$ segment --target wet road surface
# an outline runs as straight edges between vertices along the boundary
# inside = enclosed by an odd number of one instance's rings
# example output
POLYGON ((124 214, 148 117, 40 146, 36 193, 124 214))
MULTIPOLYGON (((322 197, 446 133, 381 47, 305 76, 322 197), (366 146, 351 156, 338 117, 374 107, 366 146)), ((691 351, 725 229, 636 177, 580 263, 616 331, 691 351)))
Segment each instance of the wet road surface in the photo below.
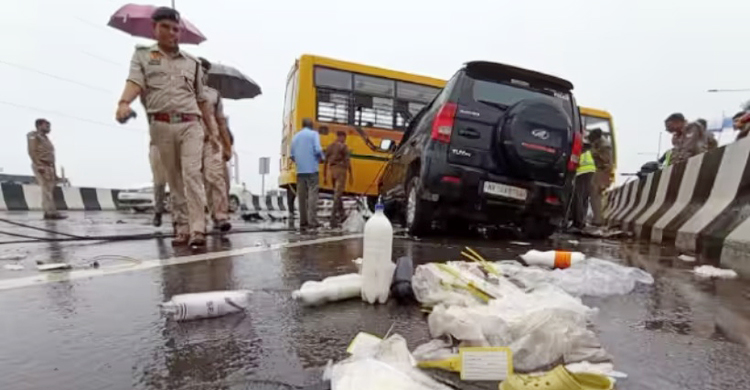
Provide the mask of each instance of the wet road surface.
MULTIPOLYGON (((227 240, 210 239, 208 253, 184 257, 165 240, 107 243, 45 243, 0 245, 0 254, 23 254, 24 271, 0 271, 0 389, 272 389, 327 388, 320 380, 327 361, 344 359, 346 346, 359 330, 382 335, 391 327, 406 338, 411 349, 430 339, 425 318, 417 306, 398 306, 394 301, 382 306, 370 306, 356 300, 314 308, 299 307, 289 296, 303 281, 356 271, 351 261, 361 255, 361 238, 331 234, 308 236, 287 232, 265 232, 230 235, 227 240), (254 291, 248 314, 176 324, 161 317, 157 305, 175 294, 241 288, 254 291), (75 266, 72 272, 40 275, 34 268, 36 261, 65 261, 75 266), (95 259, 101 264, 98 270, 89 267, 95 259)), ((724 281, 697 280, 674 252, 658 247, 613 241, 580 239, 581 245, 572 245, 565 236, 551 241, 534 243, 534 248, 578 249, 595 256, 647 269, 657 279, 653 286, 640 285, 630 295, 605 298, 584 298, 585 303, 600 309, 594 325, 606 350, 614 357, 615 368, 631 375, 618 383, 618 389, 750 389, 750 353, 750 286, 747 279, 724 281)), ((462 246, 469 245, 491 260, 512 259, 529 248, 510 244, 508 240, 485 240, 478 237, 455 239, 437 237, 420 240, 397 238, 394 242, 394 257, 409 255, 418 263, 458 259, 462 246)), ((153 233, 146 216, 115 213, 71 213, 71 219, 50 227, 75 234, 153 233)), ((33 214, 5 214, 0 217, 47 226, 33 214)), ((246 225, 240 221, 236 228, 284 227, 277 225, 246 225)), ((497 388, 490 386, 462 383, 464 388, 497 388)), ((2 225, 1 231, 24 231, 2 225)), ((45 235, 26 230, 24 234, 45 235)))

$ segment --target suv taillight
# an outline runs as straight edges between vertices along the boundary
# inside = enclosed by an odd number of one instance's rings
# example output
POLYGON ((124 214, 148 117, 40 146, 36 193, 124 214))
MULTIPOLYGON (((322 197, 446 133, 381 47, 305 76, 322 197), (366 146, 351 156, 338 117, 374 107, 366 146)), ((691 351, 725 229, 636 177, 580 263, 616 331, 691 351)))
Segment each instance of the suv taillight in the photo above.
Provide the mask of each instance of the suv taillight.
POLYGON ((582 137, 580 132, 574 132, 573 145, 569 162, 568 163, 568 171, 575 171, 578 167, 580 155, 581 155, 583 146, 582 141, 582 137))
POLYGON ((439 110, 434 120, 432 129, 431 138, 434 140, 445 143, 450 143, 451 135, 454 124, 454 120, 457 109, 457 105, 454 103, 445 103, 439 110))

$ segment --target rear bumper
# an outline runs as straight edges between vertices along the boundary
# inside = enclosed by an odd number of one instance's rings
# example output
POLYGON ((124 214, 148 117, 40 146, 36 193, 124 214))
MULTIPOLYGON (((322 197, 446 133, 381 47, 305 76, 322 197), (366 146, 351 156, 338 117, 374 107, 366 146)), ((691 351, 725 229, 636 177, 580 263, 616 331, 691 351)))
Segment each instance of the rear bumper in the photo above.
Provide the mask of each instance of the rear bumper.
POLYGON ((513 220, 527 215, 548 217, 553 220, 558 220, 564 217, 564 206, 567 193, 565 187, 546 183, 521 181, 473 168, 441 162, 432 161, 422 169, 423 199, 435 202, 437 213, 442 216, 456 216, 479 222, 493 223, 513 220), (484 185, 486 181, 522 188, 528 192, 525 201, 484 193, 484 185))

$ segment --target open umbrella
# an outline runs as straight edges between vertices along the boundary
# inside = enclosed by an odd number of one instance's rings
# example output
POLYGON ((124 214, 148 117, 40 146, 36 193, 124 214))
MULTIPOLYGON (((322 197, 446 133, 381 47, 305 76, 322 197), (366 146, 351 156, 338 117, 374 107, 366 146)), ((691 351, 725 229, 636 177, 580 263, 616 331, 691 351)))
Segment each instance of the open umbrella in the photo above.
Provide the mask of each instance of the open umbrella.
POLYGON ((222 98, 235 99, 240 99, 253 98, 261 94, 261 87, 251 79, 243 74, 238 70, 230 66, 214 63, 208 73, 208 85, 213 88, 219 91, 222 98))
MULTIPOLYGON (((135 36, 154 39, 153 32, 153 26, 151 17, 157 6, 148 5, 126 4, 116 11, 110 18, 108 25, 112 27, 135 36)), ((181 32, 180 43, 193 44, 198 44, 206 40, 205 36, 192 23, 181 17, 182 34, 181 32)))

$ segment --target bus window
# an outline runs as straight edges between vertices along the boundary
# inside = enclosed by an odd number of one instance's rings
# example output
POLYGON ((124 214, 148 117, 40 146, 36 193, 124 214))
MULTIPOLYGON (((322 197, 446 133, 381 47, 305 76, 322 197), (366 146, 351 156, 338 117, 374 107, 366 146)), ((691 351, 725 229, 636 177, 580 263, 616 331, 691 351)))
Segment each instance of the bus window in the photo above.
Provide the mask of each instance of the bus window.
POLYGON ((584 122, 585 136, 587 137, 590 131, 597 128, 602 130, 603 136, 612 144, 612 134, 610 122, 609 118, 600 118, 591 116, 583 115, 582 118, 584 122))
POLYGON ((415 115, 440 92, 439 88, 392 80, 387 78, 364 75, 320 67, 315 67, 315 74, 317 121, 328 122, 384 129, 395 129, 403 131, 411 117, 415 115))

